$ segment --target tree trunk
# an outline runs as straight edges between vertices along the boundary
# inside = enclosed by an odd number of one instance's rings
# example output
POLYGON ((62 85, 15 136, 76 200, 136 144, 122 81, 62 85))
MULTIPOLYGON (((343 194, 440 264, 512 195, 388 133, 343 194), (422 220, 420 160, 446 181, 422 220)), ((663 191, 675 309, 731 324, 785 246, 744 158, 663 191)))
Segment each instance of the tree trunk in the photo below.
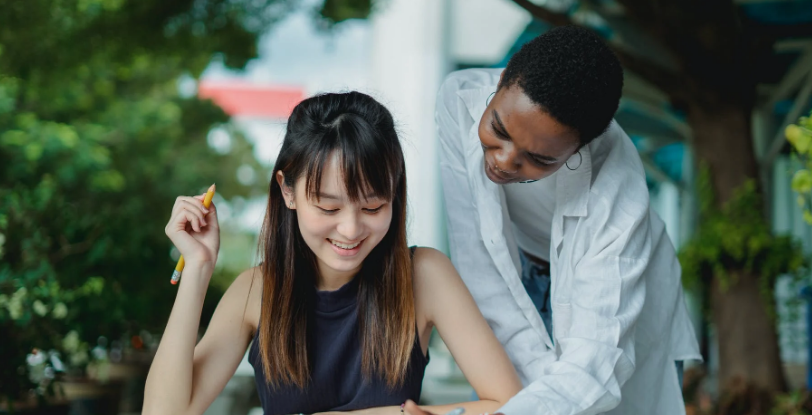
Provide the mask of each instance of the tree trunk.
MULTIPOLYGON (((730 283, 726 289, 722 289, 717 275, 710 289, 713 322, 716 328, 719 350, 719 385, 723 388, 743 382, 759 389, 773 392, 786 390, 786 382, 781 365, 775 319, 768 314, 764 297, 759 290, 759 269, 749 274, 740 269, 727 269, 730 283)), ((688 120, 694 134, 693 144, 697 160, 709 167, 717 206, 721 207, 743 183, 750 179, 755 180, 758 187, 758 168, 752 143, 750 120, 751 109, 747 105, 725 104, 688 106, 688 120)), ((760 205, 753 209, 762 209, 760 205)))
POLYGON ((751 384, 761 390, 779 392, 787 390, 781 363, 775 321, 765 310, 764 297, 758 290, 758 276, 751 273, 729 271, 730 284, 725 290, 720 287, 719 278, 714 278, 712 289, 712 313, 717 335, 719 350, 719 385, 726 389, 742 381, 751 384))

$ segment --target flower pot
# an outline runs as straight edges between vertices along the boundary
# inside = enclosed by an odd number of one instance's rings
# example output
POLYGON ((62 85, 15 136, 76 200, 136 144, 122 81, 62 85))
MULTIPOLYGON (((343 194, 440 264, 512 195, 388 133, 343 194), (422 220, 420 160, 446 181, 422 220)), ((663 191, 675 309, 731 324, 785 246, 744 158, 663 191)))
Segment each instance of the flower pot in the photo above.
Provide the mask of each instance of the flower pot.
POLYGON ((146 379, 149 369, 149 365, 139 362, 123 362, 119 363, 108 363, 104 367, 96 366, 88 367, 87 377, 103 384, 111 382, 120 384, 122 391, 121 399, 119 408, 121 412, 140 412, 143 404, 143 395, 146 379))
POLYGON ((60 383, 61 390, 65 399, 70 402, 70 415, 114 415, 119 413, 119 404, 121 399, 122 385, 120 382, 110 382, 102 384, 89 379, 71 379, 60 383))
POLYGON ((4 415, 8 414, 21 415, 68 415, 70 410, 69 402, 63 401, 57 401, 55 402, 50 402, 40 406, 35 402, 15 402, 13 406, 14 410, 12 413, 6 406, 5 403, 0 404, 0 414, 4 415))

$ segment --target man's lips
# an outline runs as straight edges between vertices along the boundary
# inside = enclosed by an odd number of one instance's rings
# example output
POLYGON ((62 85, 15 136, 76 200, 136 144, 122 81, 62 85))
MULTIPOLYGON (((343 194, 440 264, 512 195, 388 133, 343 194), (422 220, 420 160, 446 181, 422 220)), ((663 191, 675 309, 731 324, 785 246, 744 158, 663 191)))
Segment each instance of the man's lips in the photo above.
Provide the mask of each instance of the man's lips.
POLYGON ((486 168, 490 174, 498 179, 502 182, 509 182, 514 180, 514 178, 509 177, 505 176, 502 174, 489 163, 487 161, 485 162, 486 168))

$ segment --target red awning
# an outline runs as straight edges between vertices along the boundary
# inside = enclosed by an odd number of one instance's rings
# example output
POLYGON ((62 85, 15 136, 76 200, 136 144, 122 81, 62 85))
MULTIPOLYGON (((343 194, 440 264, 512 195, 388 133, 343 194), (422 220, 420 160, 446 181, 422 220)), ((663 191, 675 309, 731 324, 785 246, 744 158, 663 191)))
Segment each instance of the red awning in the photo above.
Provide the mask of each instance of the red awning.
POLYGON ((304 91, 298 88, 285 86, 273 86, 257 85, 242 81, 213 81, 201 80, 198 86, 198 96, 202 99, 210 99, 227 113, 232 116, 260 117, 267 118, 286 119, 297 104, 304 99, 304 91))

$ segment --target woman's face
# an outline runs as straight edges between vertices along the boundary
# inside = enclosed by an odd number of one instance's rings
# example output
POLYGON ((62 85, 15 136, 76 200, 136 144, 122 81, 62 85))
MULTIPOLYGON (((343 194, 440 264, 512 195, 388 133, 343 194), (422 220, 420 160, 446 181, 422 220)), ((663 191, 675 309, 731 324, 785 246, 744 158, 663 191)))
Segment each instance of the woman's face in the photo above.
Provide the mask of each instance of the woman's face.
POLYGON ((484 167, 487 177, 496 184, 514 183, 527 180, 537 180, 555 173, 579 149, 579 139, 574 131, 558 122, 530 100, 519 87, 514 85, 508 88, 500 88, 492 98, 481 119, 478 128, 478 133, 484 153, 484 167))
MULTIPOLYGON (((293 195, 285 194, 286 204, 290 208, 291 199, 297 215, 300 232, 305 242, 317 257, 321 278, 350 277, 359 271, 364 260, 388 232, 392 218, 392 202, 370 194, 355 203, 351 203, 343 182, 337 154, 333 153, 323 171, 319 199, 308 199, 306 192, 306 178, 302 177, 297 180, 293 195)), ((284 191, 290 189, 280 184, 284 191)))

